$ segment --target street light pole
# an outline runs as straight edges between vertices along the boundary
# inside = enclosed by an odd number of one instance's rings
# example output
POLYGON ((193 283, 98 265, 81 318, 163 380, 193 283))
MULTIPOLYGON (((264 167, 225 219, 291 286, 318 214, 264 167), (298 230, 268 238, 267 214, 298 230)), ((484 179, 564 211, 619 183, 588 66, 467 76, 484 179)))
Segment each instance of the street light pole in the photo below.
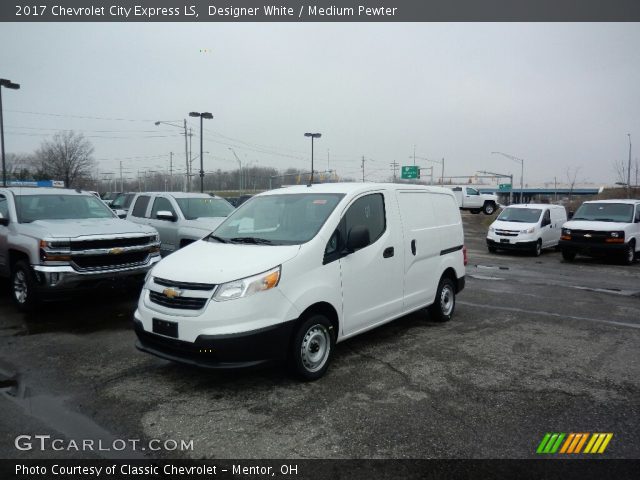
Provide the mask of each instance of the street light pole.
POLYGON ((5 157, 4 134, 3 122, 2 103, 2 99, 1 92, 3 87, 16 90, 20 88, 20 85, 12 82, 6 79, 0 79, 0 144, 2 160, 2 174, 3 186, 6 187, 6 168, 5 157))
POLYGON ((314 169, 314 140, 315 138, 319 138, 321 137, 321 133, 305 133, 304 136, 307 137, 311 137, 311 173, 310 178, 309 185, 310 187, 313 183, 314 169))
POLYGON ((188 183, 189 177, 188 178, 189 163, 189 159, 187 143, 187 123, 185 118, 184 123, 182 127, 173 123, 166 121, 156 121, 155 124, 157 126, 163 124, 171 126, 182 129, 184 129, 185 145, 185 159, 187 171, 187 182, 185 182, 185 191, 189 191, 188 183))
POLYGON ((520 193, 519 202, 523 204, 523 194, 524 196, 523 187, 523 170, 524 160, 518 157, 501 152, 490 152, 493 154, 498 154, 503 156, 514 161, 517 161, 521 163, 521 167, 520 188, 520 193))
POLYGON ((200 192, 203 193, 204 191, 204 180, 203 157, 203 119, 213 119, 213 115, 208 112, 190 112, 189 115, 191 117, 200 117, 200 173, 200 192))

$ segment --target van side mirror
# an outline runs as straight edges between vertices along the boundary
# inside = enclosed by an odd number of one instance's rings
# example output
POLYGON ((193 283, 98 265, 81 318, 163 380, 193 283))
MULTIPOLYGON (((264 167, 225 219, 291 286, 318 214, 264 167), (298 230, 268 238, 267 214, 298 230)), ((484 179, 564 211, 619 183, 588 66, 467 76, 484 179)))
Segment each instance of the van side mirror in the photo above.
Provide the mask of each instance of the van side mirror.
POLYGON ((349 252, 353 252, 357 250, 365 247, 370 244, 370 235, 369 230, 366 226, 362 225, 354 225, 349 232, 346 247, 349 252))
POLYGON ((173 213, 169 211, 158 211, 156 214, 156 219, 160 220, 171 221, 173 222, 176 219, 173 213))
POLYGON ((1 212, 0 215, 0 225, 4 226, 8 226, 9 222, 9 218, 5 218, 2 214, 1 212))

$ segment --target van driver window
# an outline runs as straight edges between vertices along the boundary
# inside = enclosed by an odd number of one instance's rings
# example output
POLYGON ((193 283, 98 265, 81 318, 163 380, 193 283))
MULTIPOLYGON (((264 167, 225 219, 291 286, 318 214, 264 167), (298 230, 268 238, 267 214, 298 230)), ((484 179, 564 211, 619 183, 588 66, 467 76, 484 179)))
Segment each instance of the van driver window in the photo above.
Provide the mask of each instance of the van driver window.
POLYGON ((384 200, 382 194, 378 193, 362 197, 355 201, 349 208, 345 216, 345 232, 348 234, 354 226, 361 225, 367 227, 369 231, 370 244, 374 243, 383 233, 386 227, 384 200))

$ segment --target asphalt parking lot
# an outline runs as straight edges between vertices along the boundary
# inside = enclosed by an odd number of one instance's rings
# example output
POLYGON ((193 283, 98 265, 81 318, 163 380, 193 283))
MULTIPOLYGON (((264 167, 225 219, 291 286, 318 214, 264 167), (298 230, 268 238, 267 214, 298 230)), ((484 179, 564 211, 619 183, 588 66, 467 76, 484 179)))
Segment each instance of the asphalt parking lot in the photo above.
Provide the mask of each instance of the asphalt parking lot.
POLYGON ((282 369, 235 372, 211 372, 173 364, 136 351, 131 322, 137 294, 102 293, 70 302, 50 305, 34 316, 20 315, 10 302, 5 282, 0 288, 0 456, 7 459, 139 456, 186 458, 532 458, 545 432, 612 432, 614 436, 604 455, 608 458, 640 458, 640 262, 629 267, 580 257, 573 263, 565 263, 558 252, 546 250, 540 258, 516 253, 489 254, 483 242, 489 217, 463 213, 469 258, 466 289, 460 294, 454 319, 445 325, 430 322, 426 312, 415 313, 338 345, 328 375, 314 383, 297 383, 282 369), (193 451, 95 452, 15 450, 14 439, 19 434, 46 434, 59 438, 193 440, 193 451))

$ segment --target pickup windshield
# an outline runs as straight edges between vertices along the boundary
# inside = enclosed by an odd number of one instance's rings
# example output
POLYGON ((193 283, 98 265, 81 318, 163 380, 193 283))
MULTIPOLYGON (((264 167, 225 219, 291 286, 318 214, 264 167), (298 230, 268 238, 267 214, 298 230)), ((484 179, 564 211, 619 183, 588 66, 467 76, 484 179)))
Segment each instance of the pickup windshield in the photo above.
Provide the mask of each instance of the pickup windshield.
POLYGON ((38 220, 53 220, 76 219, 103 218, 114 218, 113 212, 100 200, 93 195, 54 195, 48 194, 46 195, 21 195, 16 197, 16 209, 18 217, 18 221, 22 223, 29 223, 38 220))
POLYGON ((512 208, 508 207, 504 209, 498 217, 497 220, 512 222, 531 223, 535 223, 539 220, 542 210, 534 208, 512 208))
POLYGON ((199 218, 224 217, 228 216, 235 208, 227 201, 219 198, 177 198, 176 200, 185 218, 188 220, 199 218))
POLYGON ((222 241, 232 243, 262 245, 292 245, 304 243, 312 239, 318 232, 344 195, 340 194, 290 194, 257 196, 231 214, 215 231, 215 236, 209 237, 212 241, 222 241))
POLYGON ((633 222, 633 205, 621 203, 584 203, 577 210, 572 219, 573 220, 600 221, 629 223, 633 222))

